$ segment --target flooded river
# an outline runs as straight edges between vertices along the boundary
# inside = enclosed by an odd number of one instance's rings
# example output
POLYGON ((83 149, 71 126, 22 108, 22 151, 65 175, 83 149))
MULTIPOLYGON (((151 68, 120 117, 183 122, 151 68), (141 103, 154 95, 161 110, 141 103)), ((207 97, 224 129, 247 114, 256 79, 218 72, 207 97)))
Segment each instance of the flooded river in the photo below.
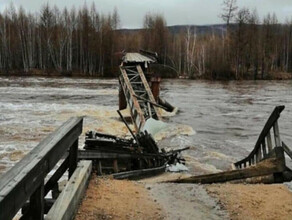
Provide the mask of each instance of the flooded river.
MULTIPOLYGON (((177 80, 164 80, 161 86, 162 90, 161 95, 180 110, 175 116, 165 118, 166 123, 170 125, 160 138, 159 145, 163 147, 177 148, 190 146, 191 150, 184 153, 191 173, 196 174, 210 173, 229 168, 231 163, 246 156, 253 148, 259 134, 269 115, 276 105, 287 105, 279 122, 282 140, 292 147, 292 81, 264 81, 220 82, 177 80)), ((118 81, 114 80, 63 78, 38 78, 0 77, 0 174, 9 169, 48 134, 72 116, 86 116, 84 122, 84 131, 92 129, 106 133, 110 133, 122 136, 126 134, 127 130, 116 113, 118 106, 118 81)), ((80 147, 84 141, 81 137, 80 142, 80 147)))

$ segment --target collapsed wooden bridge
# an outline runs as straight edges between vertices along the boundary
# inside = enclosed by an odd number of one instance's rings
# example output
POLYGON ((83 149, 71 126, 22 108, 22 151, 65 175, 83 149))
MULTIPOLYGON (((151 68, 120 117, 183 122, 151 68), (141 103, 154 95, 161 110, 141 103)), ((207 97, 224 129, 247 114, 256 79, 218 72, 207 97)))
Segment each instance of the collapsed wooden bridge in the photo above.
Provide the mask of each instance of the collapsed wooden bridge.
MULTIPOLYGON (((119 111, 121 117, 133 137, 127 139, 91 131, 86 133, 84 149, 78 149, 78 141, 83 129, 83 118, 71 118, 45 139, 11 169, 0 177, 0 219, 11 219, 21 210, 21 219, 46 219, 50 220, 67 219, 72 219, 77 209, 80 200, 85 190, 92 171, 100 174, 111 173, 116 179, 144 177, 148 175, 154 175, 165 171, 166 164, 180 162, 184 163, 184 159, 179 156, 180 152, 189 148, 167 152, 160 150, 151 135, 143 129, 147 120, 151 118, 161 120, 158 108, 171 109, 171 105, 160 103, 157 91, 157 82, 150 85, 143 71, 148 64, 156 60, 152 53, 148 56, 133 54, 128 54, 120 68, 119 80, 120 84, 120 109, 125 108, 128 102, 132 121, 135 127, 135 131, 131 130, 119 111), (61 192, 58 182, 64 178, 69 180, 61 192), (68 176, 64 175, 68 170, 68 176)), ((292 152, 285 143, 281 141, 278 123, 279 117, 285 106, 277 106, 272 113, 259 136, 254 148, 248 156, 234 164, 233 170, 207 175, 196 176, 170 181, 177 183, 190 183, 247 182, 254 183, 258 182, 271 183, 278 183, 292 180, 292 171, 286 166, 285 153, 292 159, 292 152)))
POLYGON ((92 160, 94 166, 97 170, 99 174, 108 173, 114 173, 114 178, 136 178, 141 176, 157 174, 165 171, 166 164, 178 161, 185 162, 179 156, 180 152, 189 148, 167 152, 160 150, 152 136, 144 128, 146 123, 150 118, 157 121, 161 120, 161 116, 158 109, 159 107, 168 110, 168 107, 158 104, 159 96, 159 92, 157 92, 157 81, 147 79, 144 71, 149 73, 149 64, 156 62, 155 54, 149 53, 126 53, 121 64, 119 77, 120 91, 120 102, 119 109, 124 109, 128 106, 135 130, 133 132, 119 110, 118 113, 133 137, 129 139, 121 138, 112 135, 91 131, 86 134, 85 145, 84 149, 78 152, 80 159, 92 160))

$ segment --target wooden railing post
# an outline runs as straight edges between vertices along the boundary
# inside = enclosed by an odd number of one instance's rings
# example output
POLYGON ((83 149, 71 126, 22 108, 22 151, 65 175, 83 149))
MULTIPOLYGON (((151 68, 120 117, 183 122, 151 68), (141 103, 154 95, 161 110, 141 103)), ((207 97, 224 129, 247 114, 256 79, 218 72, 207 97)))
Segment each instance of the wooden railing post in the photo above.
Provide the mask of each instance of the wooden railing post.
POLYGON ((261 150, 261 148, 258 148, 256 155, 256 159, 258 159, 256 161, 257 163, 261 161, 262 157, 261 150))
POLYGON ((266 147, 265 138, 262 143, 262 146, 263 158, 265 158, 267 154, 266 149, 266 147))
POLYGON ((44 201, 45 203, 44 196, 44 180, 41 184, 31 196, 30 199, 29 217, 29 219, 33 220, 37 219, 42 220, 44 219, 44 201))
POLYGON ((118 165, 118 161, 119 160, 115 159, 113 161, 113 167, 114 173, 117 173, 119 170, 118 165))
POLYGON ((268 148, 268 152, 271 152, 273 147, 272 146, 271 132, 269 131, 267 135, 267 142, 268 148))
POLYGON ((71 177, 75 170, 77 166, 78 160, 78 137, 77 139, 72 145, 69 150, 69 178, 71 177))
MULTIPOLYGON (((286 167, 285 160, 284 149, 281 147, 276 147, 274 148, 275 152, 275 157, 277 158, 278 162, 279 169, 280 169, 284 170, 286 167)), ((277 183, 282 183, 284 181, 283 172, 277 172, 273 174, 274 176, 274 182, 277 183)))
POLYGON ((281 145, 280 134, 279 132, 278 121, 276 121, 273 127, 274 132, 275 142, 276 147, 280 147, 281 145))

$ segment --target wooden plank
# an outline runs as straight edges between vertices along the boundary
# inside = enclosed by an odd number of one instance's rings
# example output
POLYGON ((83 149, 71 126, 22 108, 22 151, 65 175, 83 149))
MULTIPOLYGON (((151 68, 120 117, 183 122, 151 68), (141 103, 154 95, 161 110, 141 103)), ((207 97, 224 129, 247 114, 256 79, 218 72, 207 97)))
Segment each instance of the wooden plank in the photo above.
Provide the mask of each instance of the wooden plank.
POLYGON ((105 152, 91 151, 85 150, 87 151, 80 150, 78 153, 78 158, 82 160, 87 159, 115 159, 124 158, 122 159, 130 158, 134 158, 135 156, 131 154, 117 153, 105 152))
POLYGON ((117 159, 114 159, 113 162, 113 169, 115 173, 118 173, 119 172, 118 163, 117 159))
POLYGON ((50 210, 45 218, 47 220, 71 220, 74 216, 78 208, 79 203, 84 194, 88 183, 92 168, 92 161, 79 161, 78 165, 66 186, 59 196, 58 198, 50 210))
POLYGON ((29 210, 30 214, 29 215, 32 219, 36 219, 43 220, 44 218, 44 182, 42 182, 42 183, 32 195, 30 198, 30 206, 29 210))
POLYGON ((284 172, 283 171, 287 168, 283 165, 283 160, 276 158, 273 158, 262 161, 255 166, 252 166, 245 169, 243 169, 228 171, 212 174, 206 175, 196 176, 180 179, 169 181, 167 182, 182 183, 196 183, 207 184, 225 182, 235 180, 248 178, 267 175, 284 172))
POLYGON ((273 174, 269 174, 269 175, 260 176, 247 178, 243 179, 234 180, 230 181, 228 181, 228 183, 237 184, 243 184, 241 183, 246 184, 246 183, 249 184, 271 184, 275 182, 274 176, 273 174))
POLYGON ((140 179, 146 177, 153 176, 161 173, 165 171, 166 165, 165 165, 158 167, 154 168, 144 169, 130 171, 122 172, 114 174, 113 175, 114 178, 117 179, 140 179))
POLYGON ((82 127, 83 117, 78 118, 72 118, 66 122, 50 135, 46 138, 30 152, 19 162, 12 168, 1 176, 0 183, 0 219, 11 219, 24 204, 33 193, 42 183, 45 177, 61 158, 76 139, 82 133, 82 127))
POLYGON ((281 145, 280 135, 279 130, 278 121, 276 121, 273 127, 274 133, 275 143, 276 147, 280 147, 281 145))
POLYGON ((118 159, 143 158, 141 157, 147 158, 151 158, 155 157, 160 158, 165 158, 161 155, 157 154, 142 154, 132 153, 114 152, 102 152, 94 150, 79 150, 78 153, 78 157, 80 160, 87 159, 91 159, 89 160, 96 159, 118 159))

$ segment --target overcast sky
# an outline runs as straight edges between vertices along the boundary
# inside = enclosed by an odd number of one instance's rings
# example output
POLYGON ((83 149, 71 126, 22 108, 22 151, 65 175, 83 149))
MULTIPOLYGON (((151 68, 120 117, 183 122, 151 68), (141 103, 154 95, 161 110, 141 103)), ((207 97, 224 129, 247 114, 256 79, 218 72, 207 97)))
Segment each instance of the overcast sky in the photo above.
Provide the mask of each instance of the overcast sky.
MULTIPOLYGON (((121 26, 124 28, 137 28, 142 26, 144 15, 148 12, 159 13, 163 14, 166 19, 168 25, 185 24, 194 24, 198 25, 222 23, 222 20, 218 16, 221 12, 223 0, 92 0, 49 0, 50 5, 56 5, 60 8, 68 7, 69 8, 74 5, 77 9, 86 2, 89 7, 93 1, 94 2, 98 11, 106 14, 107 13, 112 11, 114 7, 117 7, 121 21, 121 26)), ((262 17, 269 12, 275 12, 278 18, 279 22, 285 22, 285 18, 292 18, 292 0, 237 0, 237 5, 240 7, 246 7, 252 10, 256 8, 260 17, 262 17)), ((47 0, 0 0, 0 11, 3 11, 11 2, 17 7, 21 5, 28 11, 34 12, 38 12, 42 5, 48 2, 47 0)))

